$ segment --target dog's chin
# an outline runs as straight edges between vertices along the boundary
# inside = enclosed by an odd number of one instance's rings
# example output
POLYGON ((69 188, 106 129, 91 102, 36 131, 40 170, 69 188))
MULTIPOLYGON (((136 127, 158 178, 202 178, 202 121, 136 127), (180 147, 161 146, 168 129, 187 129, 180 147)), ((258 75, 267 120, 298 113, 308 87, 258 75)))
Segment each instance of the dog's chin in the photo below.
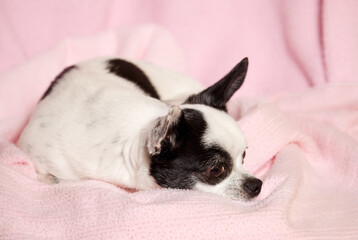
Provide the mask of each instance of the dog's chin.
POLYGON ((253 196, 247 193, 241 189, 236 189, 234 190, 229 190, 225 191, 224 196, 231 199, 231 200, 243 202, 249 202, 254 200, 257 196, 253 196))
POLYGON ((237 186, 233 186, 231 185, 224 187, 212 186, 200 183, 197 183, 194 188, 194 189, 202 192, 206 192, 215 194, 220 195, 226 198, 230 199, 234 201, 245 202, 249 202, 254 200, 257 196, 257 195, 253 196, 246 192, 241 188, 237 186))

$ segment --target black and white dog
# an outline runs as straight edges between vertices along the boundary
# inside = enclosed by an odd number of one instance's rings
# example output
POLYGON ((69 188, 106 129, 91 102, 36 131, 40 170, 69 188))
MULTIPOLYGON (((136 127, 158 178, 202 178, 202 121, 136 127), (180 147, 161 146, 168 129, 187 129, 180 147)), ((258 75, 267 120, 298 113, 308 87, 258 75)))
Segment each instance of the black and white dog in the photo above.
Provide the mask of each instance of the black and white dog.
POLYGON ((246 143, 244 137, 237 124, 226 112, 226 104, 243 82, 247 72, 248 60, 244 59, 219 81, 205 90, 196 81, 167 69, 161 68, 146 62, 104 58, 89 61, 66 68, 53 82, 42 98, 19 139, 18 146, 33 160, 40 180, 50 183, 69 180, 90 179, 97 179, 113 183, 127 188, 146 189, 158 187, 186 189, 193 189, 220 194, 236 200, 248 200, 260 194, 262 182, 244 170, 242 165, 245 155, 246 143))

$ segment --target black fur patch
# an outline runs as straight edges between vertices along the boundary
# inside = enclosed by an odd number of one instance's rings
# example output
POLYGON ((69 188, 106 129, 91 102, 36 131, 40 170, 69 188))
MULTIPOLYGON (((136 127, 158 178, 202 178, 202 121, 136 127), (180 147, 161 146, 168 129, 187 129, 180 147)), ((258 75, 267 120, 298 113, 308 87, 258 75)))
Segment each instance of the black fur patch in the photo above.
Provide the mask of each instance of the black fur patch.
POLYGON ((129 62, 125 61, 121 59, 113 59, 108 61, 108 68, 109 72, 115 74, 120 77, 122 77, 134 83, 140 88, 147 94, 152 97, 158 99, 160 99, 160 97, 153 85, 151 83, 149 79, 143 71, 135 65, 129 62))
POLYGON ((78 68, 75 65, 71 65, 73 66, 66 67, 61 73, 57 75, 53 81, 51 83, 49 87, 44 94, 40 100, 40 101, 42 100, 49 95, 52 91, 55 85, 57 84, 58 80, 59 80, 64 77, 64 75, 73 69, 78 68))
POLYGON ((201 92, 200 93, 189 96, 185 103, 190 104, 201 104, 205 105, 227 112, 227 108, 226 105, 235 92, 240 88, 243 83, 246 76, 248 65, 248 60, 249 59, 245 58, 237 64, 234 68, 219 81, 214 84, 201 92))
POLYGON ((190 96, 185 100, 184 104, 201 104, 215 108, 215 109, 227 112, 227 108, 225 104, 223 104, 223 102, 217 99, 214 95, 206 94, 194 94, 190 96))
POLYGON ((202 142, 204 134, 207 128, 207 124, 201 112, 193 109, 183 109, 184 117, 181 121, 178 127, 177 137, 180 139, 180 146, 176 147, 174 151, 170 149, 165 150, 166 146, 162 144, 163 151, 157 155, 151 156, 150 174, 154 177, 156 181, 160 186, 169 188, 190 189, 194 186, 197 181, 200 181, 211 185, 215 185, 225 179, 230 173, 233 167, 233 161, 228 153, 216 144, 206 148, 202 142), (224 166, 226 170, 220 177, 211 177, 206 174, 207 169, 217 166, 217 165, 224 166))

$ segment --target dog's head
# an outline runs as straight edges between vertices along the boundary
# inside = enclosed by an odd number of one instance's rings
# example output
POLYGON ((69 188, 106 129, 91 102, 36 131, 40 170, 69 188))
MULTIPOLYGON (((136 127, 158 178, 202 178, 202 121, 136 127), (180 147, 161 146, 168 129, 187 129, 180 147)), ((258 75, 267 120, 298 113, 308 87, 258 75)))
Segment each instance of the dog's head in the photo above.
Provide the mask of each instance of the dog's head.
POLYGON ((260 193, 262 182, 243 169, 243 162, 245 157, 246 143, 243 135, 236 123, 226 112, 226 104, 235 92, 241 87, 246 75, 248 64, 246 57, 232 69, 228 74, 215 84, 201 92, 189 97, 183 105, 171 107, 167 116, 162 117, 156 121, 149 135, 147 146, 151 160, 150 173, 160 186, 170 188, 193 189, 220 194, 236 200, 247 200, 256 196, 260 193))

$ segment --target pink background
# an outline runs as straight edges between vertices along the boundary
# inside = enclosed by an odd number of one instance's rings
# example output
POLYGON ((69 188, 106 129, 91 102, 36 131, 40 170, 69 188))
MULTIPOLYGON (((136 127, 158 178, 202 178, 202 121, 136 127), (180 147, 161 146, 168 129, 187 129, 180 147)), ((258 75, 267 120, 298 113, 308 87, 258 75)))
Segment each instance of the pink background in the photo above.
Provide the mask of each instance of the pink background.
POLYGON ((269 0, 183 1, 57 0, 0 0, 0 239, 226 239, 339 239, 356 240, 358 235, 358 48, 358 1, 352 0, 269 0), (129 193, 111 184, 94 180, 48 185, 39 182, 31 161, 13 144, 33 109, 53 78, 67 65, 102 54, 112 54, 149 60, 187 73, 207 85, 217 80, 245 56, 250 58, 249 72, 244 86, 229 104, 230 112, 243 131, 249 145, 244 167, 264 180, 263 190, 257 199, 246 203, 234 202, 217 195, 191 191, 160 189, 129 193))
POLYGON ((49 0, 24 1, 19 0, 0 0, 0 73, 10 69, 53 47, 57 43, 69 37, 91 35, 107 29, 119 29, 124 26, 130 26, 145 23, 154 23, 164 27, 174 36, 185 56, 189 74, 205 84, 212 83, 222 76, 236 63, 247 55, 251 61, 247 80, 241 92, 244 95, 265 95, 284 92, 295 92, 327 82, 355 81, 358 74, 358 44, 358 2, 354 0, 337 1, 333 0, 303 0, 295 1, 275 0, 259 1, 229 0, 223 1, 201 0, 188 1, 158 0, 145 1, 135 0, 130 1, 116 0, 88 0, 84 1, 72 0, 61 1, 49 0))

